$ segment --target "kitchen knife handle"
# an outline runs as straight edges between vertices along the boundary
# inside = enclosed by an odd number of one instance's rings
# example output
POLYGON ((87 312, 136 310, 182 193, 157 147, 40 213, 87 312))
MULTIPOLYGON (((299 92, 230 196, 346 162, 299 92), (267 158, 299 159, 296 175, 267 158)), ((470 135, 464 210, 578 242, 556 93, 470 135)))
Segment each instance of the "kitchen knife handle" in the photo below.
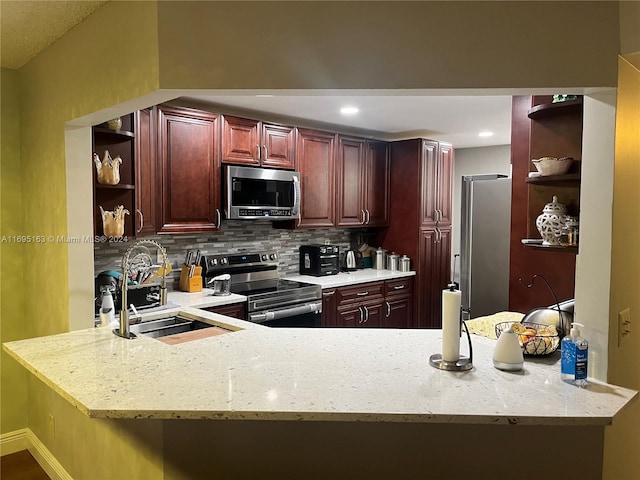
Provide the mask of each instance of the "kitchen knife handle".
POLYGON ((140 233, 142 231, 144 224, 144 217, 142 212, 140 209, 136 209, 136 212, 139 214, 140 218, 140 225, 139 229, 136 230, 136 233, 140 233))

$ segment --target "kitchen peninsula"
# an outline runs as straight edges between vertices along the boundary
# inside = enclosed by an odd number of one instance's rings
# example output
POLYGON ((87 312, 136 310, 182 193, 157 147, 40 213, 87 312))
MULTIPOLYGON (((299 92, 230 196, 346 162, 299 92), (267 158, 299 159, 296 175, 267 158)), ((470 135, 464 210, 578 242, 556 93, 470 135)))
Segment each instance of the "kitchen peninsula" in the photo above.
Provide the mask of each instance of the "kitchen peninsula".
POLYGON ((575 466, 559 452, 580 452, 584 478, 600 478, 604 429, 638 392, 594 381, 585 390, 561 382, 556 359, 526 361, 524 372, 508 373, 494 369, 491 362, 494 340, 474 336, 474 369, 465 373, 445 372, 429 367, 429 355, 440 352, 441 330, 334 328, 303 329, 269 328, 191 307, 178 309, 233 332, 171 346, 143 335, 131 341, 115 336, 109 328, 97 328, 3 344, 6 351, 31 373, 30 394, 60 396, 54 416, 69 423, 57 425, 52 452, 73 478, 245 478, 281 476, 291 478, 459 478, 473 473, 478 478, 540 478, 535 460, 523 462, 525 455, 548 453, 537 467, 559 474, 570 474, 575 466), (55 444, 80 429, 89 432, 70 455, 55 444), (93 472, 74 470, 73 455, 96 455, 93 472), (143 459, 129 463, 130 456, 143 459))

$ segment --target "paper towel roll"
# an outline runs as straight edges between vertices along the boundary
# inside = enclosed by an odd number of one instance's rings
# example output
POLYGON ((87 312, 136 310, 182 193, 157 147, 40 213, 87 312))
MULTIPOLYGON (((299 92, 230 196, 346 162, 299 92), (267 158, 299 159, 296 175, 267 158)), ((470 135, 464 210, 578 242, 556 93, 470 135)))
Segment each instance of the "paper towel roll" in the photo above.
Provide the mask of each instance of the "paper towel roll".
POLYGON ((446 362, 456 362, 459 360, 460 340, 460 322, 461 300, 461 290, 452 290, 447 289, 442 291, 442 359, 446 362))

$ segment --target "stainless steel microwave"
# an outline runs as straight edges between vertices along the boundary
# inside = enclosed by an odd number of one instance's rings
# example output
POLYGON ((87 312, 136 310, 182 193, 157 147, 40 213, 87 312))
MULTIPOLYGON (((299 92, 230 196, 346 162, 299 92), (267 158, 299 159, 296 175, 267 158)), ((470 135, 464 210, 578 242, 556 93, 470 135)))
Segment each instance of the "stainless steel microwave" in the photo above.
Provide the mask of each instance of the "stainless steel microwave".
POLYGON ((300 184, 300 174, 294 171, 225 165, 224 172, 224 190, 225 214, 227 219, 254 219, 291 220, 299 217, 301 193, 300 184))

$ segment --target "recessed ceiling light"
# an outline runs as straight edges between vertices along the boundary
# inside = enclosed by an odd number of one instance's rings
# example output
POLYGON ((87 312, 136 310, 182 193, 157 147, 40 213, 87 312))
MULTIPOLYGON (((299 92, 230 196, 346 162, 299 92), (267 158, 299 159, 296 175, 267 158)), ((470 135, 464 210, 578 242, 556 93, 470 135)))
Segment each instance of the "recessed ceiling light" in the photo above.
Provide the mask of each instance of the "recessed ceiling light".
POLYGON ((494 132, 488 131, 482 131, 477 135, 480 137, 490 137, 494 135, 494 132))
POLYGON ((353 115, 359 112, 359 110, 357 107, 351 106, 345 106, 340 109, 340 112, 344 115, 353 115))

